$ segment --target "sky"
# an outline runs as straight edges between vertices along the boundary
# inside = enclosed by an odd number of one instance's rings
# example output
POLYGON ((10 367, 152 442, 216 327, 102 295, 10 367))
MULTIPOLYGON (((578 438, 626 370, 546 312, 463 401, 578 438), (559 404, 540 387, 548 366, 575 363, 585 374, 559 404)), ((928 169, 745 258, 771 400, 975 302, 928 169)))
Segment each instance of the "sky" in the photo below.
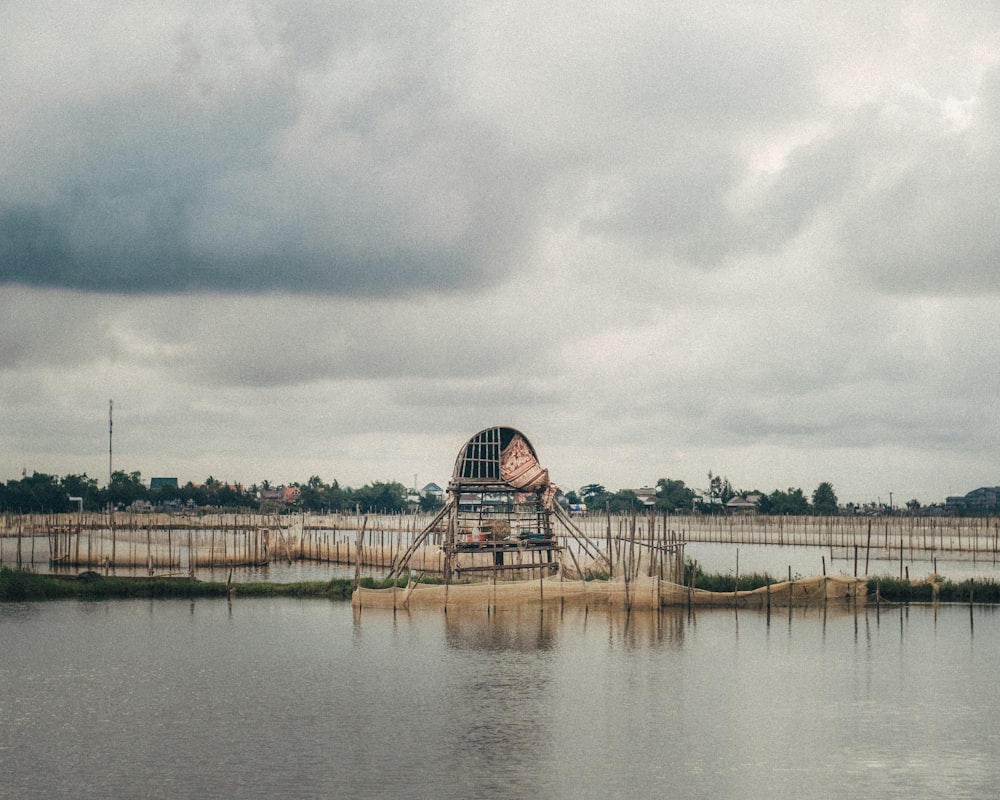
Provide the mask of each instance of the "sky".
POLYGON ((704 490, 711 470, 738 490, 813 489, 829 480, 841 502, 932 502, 1000 482, 1000 335, 1000 6, 993 2, 721 2, 268 2, 6 0, 0 11, 0 481, 34 473, 91 475, 104 485, 109 475, 109 401, 113 400, 112 468, 183 481, 303 482, 313 475, 352 487, 376 481, 446 484, 463 443, 485 426, 510 425, 526 434, 555 483, 567 490, 597 482, 614 491, 674 479, 704 490))

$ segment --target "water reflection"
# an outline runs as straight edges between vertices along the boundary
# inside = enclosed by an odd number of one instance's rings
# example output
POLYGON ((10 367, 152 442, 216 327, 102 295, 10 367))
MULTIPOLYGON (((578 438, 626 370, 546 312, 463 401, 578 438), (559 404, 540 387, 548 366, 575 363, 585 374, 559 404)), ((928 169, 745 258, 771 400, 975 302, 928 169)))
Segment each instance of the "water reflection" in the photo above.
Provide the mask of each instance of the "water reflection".
POLYGON ((451 610, 444 617, 447 646, 461 650, 484 651, 512 651, 523 653, 553 649, 560 621, 555 614, 537 610, 531 610, 486 614, 451 610))
MULTIPOLYGON (((686 627, 696 624, 698 610, 681 607, 668 607, 656 612, 628 612, 624 610, 598 611, 575 607, 562 609, 498 610, 488 611, 450 610, 443 617, 447 645, 460 650, 506 651, 527 652, 551 650, 558 646, 560 635, 569 630, 575 637, 577 629, 585 632, 595 626, 605 631, 607 646, 633 651, 664 645, 683 647, 686 627)), ((428 612, 415 612, 422 617, 428 612)), ((374 619, 378 613, 369 611, 374 619)))

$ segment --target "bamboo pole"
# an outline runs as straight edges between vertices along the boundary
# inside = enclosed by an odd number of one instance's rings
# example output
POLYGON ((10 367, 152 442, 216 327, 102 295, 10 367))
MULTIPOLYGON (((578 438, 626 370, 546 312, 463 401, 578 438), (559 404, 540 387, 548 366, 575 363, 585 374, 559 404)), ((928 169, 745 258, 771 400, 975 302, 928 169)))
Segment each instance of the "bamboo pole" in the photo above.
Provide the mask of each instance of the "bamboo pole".
POLYGON ((737 606, 738 591, 739 579, 739 548, 736 548, 736 565, 735 570, 734 593, 733 595, 734 607, 737 606))
POLYGON ((871 520, 868 521, 867 538, 866 548, 865 571, 865 576, 867 576, 869 572, 869 562, 871 542, 871 520))
POLYGON ((355 571, 355 590, 359 587, 360 583, 361 562, 362 558, 362 551, 365 529, 367 525, 368 519, 366 514, 358 531, 356 546, 355 571))

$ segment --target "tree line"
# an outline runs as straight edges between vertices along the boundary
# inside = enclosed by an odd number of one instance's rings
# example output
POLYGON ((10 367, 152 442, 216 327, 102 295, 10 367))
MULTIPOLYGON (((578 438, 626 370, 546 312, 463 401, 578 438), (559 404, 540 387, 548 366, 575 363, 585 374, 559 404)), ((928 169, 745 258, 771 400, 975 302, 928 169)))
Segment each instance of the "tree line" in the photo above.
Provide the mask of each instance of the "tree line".
MULTIPOLYGON (((131 508, 152 508, 168 510, 196 509, 255 510, 345 511, 358 509, 365 513, 396 513, 410 509, 410 492, 399 482, 374 482, 358 488, 343 487, 335 480, 328 484, 315 475, 303 483, 293 483, 295 500, 288 503, 275 499, 269 482, 247 486, 224 483, 210 476, 199 484, 191 483, 148 488, 139 472, 114 471, 108 484, 102 487, 96 479, 85 474, 58 476, 38 472, 0 485, 0 510, 15 513, 75 511, 79 508, 90 511, 131 508)), ((442 503, 440 499, 431 496, 418 499, 422 510, 431 510, 442 503)))
MULTIPOLYGON (((715 475, 710 471, 708 475, 708 488, 700 491, 686 486, 684 481, 662 478, 658 480, 651 496, 653 508, 663 513, 691 513, 716 514, 727 513, 726 503, 738 496, 756 498, 756 510, 763 514, 786 515, 833 515, 839 512, 838 500, 831 482, 821 482, 812 494, 811 502, 800 487, 766 493, 758 490, 735 491, 727 479, 715 475)), ((590 510, 607 510, 613 513, 624 513, 645 505, 636 490, 621 490, 611 493, 602 485, 594 483, 583 486, 578 491, 565 493, 570 504, 582 503, 590 510)))
MULTIPOLYGON (((114 508, 202 509, 291 510, 318 512, 350 511, 396 513, 411 510, 413 502, 418 502, 421 510, 429 511, 441 506, 441 498, 430 495, 415 499, 407 488, 398 482, 375 482, 356 488, 342 486, 335 480, 329 483, 314 475, 304 482, 288 484, 296 491, 279 500, 269 481, 247 486, 224 483, 210 476, 200 483, 148 487, 139 472, 114 471, 108 484, 102 487, 96 479, 84 474, 59 477, 38 472, 0 485, 0 510, 8 512, 69 512, 81 508, 92 511, 114 508)), ((756 496, 759 513, 783 515, 830 515, 838 513, 838 500, 830 482, 821 483, 809 499, 801 489, 737 492, 726 479, 708 472, 708 488, 700 491, 686 486, 683 480, 660 478, 651 493, 652 507, 663 513, 726 513, 726 502, 737 496, 756 496)), ((612 492, 596 482, 565 493, 562 499, 569 504, 585 504, 589 510, 622 513, 649 508, 646 498, 629 489, 612 492)))

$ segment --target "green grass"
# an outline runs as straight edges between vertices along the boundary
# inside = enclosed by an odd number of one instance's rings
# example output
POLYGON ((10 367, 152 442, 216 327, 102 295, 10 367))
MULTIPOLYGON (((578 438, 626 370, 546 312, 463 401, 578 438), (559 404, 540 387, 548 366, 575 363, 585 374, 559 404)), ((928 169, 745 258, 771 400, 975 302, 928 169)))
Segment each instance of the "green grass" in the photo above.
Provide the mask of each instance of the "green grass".
MULTIPOLYGON (((0 602, 22 602, 65 599, 199 598, 226 597, 230 588, 236 597, 289 597, 340 600, 350 599, 355 583, 352 578, 336 578, 332 580, 291 583, 234 583, 229 588, 225 582, 209 582, 180 577, 125 577, 103 576, 95 572, 85 572, 78 575, 44 575, 0 566, 0 602)), ((896 603, 918 603, 935 601, 934 587, 925 583, 915 583, 890 577, 870 576, 867 587, 870 600, 874 601, 877 588, 880 601, 896 603)), ((952 581, 943 578, 937 585, 937 602, 962 603, 1000 604, 1000 583, 993 581, 952 581)), ((779 582, 766 573, 740 575, 738 587, 732 574, 711 574, 703 572, 699 566, 695 584, 696 588, 719 592, 754 589, 779 582)), ((359 580, 363 588, 390 588, 394 582, 366 577, 359 580)), ((421 576, 419 583, 442 584, 442 578, 421 576)), ((397 587, 405 587, 410 576, 404 574, 395 581, 397 587)), ((692 565, 689 561, 685 570, 685 583, 690 586, 692 565)), ((594 574, 593 579, 603 578, 594 574)))
MULTIPOLYGON (((341 599, 349 599, 356 584, 353 578, 335 578, 329 581, 315 581, 291 583, 253 582, 227 584, 223 582, 201 581, 183 577, 128 577, 106 576, 90 571, 74 575, 46 575, 15 569, 0 566, 0 602, 12 602, 66 599, 181 598, 226 597, 230 589, 236 597, 291 597, 341 599)), ((394 582, 364 577, 360 581, 360 586, 367 588, 390 588, 394 582)), ((442 583, 441 579, 422 576, 419 583, 442 583)), ((405 587, 409 576, 404 575, 395 581, 397 587, 405 587)))
MULTIPOLYGON (((869 576, 867 583, 867 592, 870 599, 874 600, 877 588, 879 598, 884 602, 915 603, 930 602, 965 603, 1000 604, 1000 583, 990 580, 974 581, 970 580, 956 581, 942 579, 936 584, 937 594, 935 598, 935 587, 929 584, 884 576, 869 576)), ((754 573, 739 576, 738 587, 734 575, 706 573, 698 566, 695 584, 696 588, 717 592, 728 592, 756 589, 785 580, 775 578, 766 573, 754 573)), ((691 585, 693 565, 690 559, 685 566, 685 585, 691 585)))
POLYGON ((767 586, 767 585, 781 582, 766 573, 752 573, 739 576, 738 582, 735 575, 731 574, 705 573, 698 564, 698 567, 689 559, 685 564, 684 581, 686 586, 692 586, 692 577, 696 578, 694 584, 695 588, 715 592, 749 591, 767 586))
MULTIPOLYGON (((230 587, 238 597, 271 597, 280 596, 348 599, 355 585, 352 579, 291 583, 237 583, 228 588, 225 582, 201 581, 180 577, 127 577, 105 576, 92 572, 85 572, 78 575, 44 575, 2 567, 0 571, 0 601, 32 601, 56 599, 186 598, 226 597, 230 587)), ((362 585, 375 585, 371 578, 362 580, 362 585)))
MULTIPOLYGON (((937 601, 948 603, 965 603, 1000 604, 1000 584, 992 580, 986 581, 981 580, 975 581, 967 579, 957 582, 942 578, 937 584, 937 601)), ((905 603, 934 601, 934 587, 925 583, 913 583, 907 580, 889 577, 870 576, 868 580, 868 595, 873 599, 877 588, 879 597, 882 601, 905 603)))

